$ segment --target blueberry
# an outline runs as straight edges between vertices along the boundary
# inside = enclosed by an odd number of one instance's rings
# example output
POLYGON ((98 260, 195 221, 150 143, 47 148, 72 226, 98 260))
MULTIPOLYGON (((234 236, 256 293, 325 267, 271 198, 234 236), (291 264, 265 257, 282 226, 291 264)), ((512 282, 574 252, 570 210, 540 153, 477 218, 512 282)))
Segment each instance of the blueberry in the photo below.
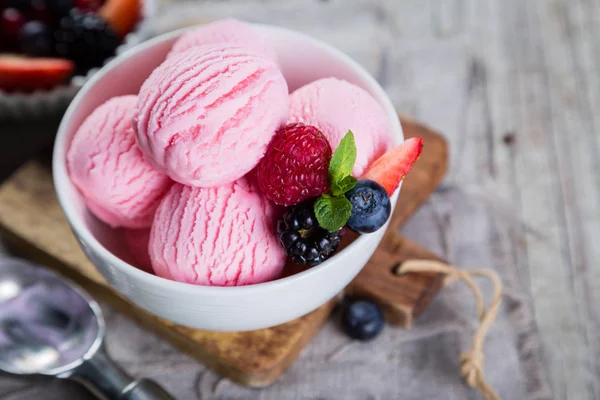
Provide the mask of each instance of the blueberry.
POLYGON ((376 304, 368 300, 360 299, 349 300, 342 312, 342 325, 347 335, 354 339, 365 341, 373 339, 382 331, 384 324, 384 319, 382 313, 376 304))
POLYGON ((376 231, 384 225, 390 216, 391 210, 391 206, 390 199, 386 191, 381 185, 374 181, 365 179, 358 181, 355 187, 346 193, 346 196, 352 204, 352 213, 347 223, 348 228, 359 233, 371 233, 376 231))
POLYGON ((31 56, 36 56, 40 57, 52 55, 52 39, 48 28, 42 23, 38 21, 29 21, 21 29, 19 35, 19 45, 22 53, 31 56))

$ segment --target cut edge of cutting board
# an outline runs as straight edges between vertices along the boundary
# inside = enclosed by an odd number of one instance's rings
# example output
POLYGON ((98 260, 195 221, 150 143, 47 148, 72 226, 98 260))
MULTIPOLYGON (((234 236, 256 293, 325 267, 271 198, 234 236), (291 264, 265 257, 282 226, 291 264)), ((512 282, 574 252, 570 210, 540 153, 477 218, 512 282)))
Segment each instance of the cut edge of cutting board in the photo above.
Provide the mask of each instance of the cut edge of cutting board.
MULTIPOLYGON (((289 367, 327 319, 335 301, 331 301, 305 316, 282 325, 257 331, 227 333, 202 331, 175 325, 141 310, 113 291, 85 257, 76 242, 55 197, 49 169, 36 162, 30 162, 17 171, 14 176, 0 187, 0 231, 6 239, 18 252, 39 263, 50 267, 78 283, 100 300, 105 302, 146 328, 164 337, 177 347, 233 381, 250 387, 262 387, 271 384, 289 367)), ((423 136, 425 146, 422 156, 403 184, 399 201, 390 226, 397 230, 433 192, 443 177, 447 162, 447 144, 440 135, 412 119, 403 116, 401 120, 406 137, 423 136)), ((431 300, 441 285, 441 277, 433 275, 421 280, 414 296, 393 297, 392 301, 382 303, 390 321, 405 327, 409 326, 431 300)), ((348 289, 349 293, 378 296, 373 289, 382 283, 365 272, 375 267, 375 256, 348 289)), ((398 285, 411 285, 411 276, 398 280, 398 285)), ((436 257, 423 249, 421 257, 436 257)), ((383 246, 377 251, 384 251, 387 247, 383 246)))

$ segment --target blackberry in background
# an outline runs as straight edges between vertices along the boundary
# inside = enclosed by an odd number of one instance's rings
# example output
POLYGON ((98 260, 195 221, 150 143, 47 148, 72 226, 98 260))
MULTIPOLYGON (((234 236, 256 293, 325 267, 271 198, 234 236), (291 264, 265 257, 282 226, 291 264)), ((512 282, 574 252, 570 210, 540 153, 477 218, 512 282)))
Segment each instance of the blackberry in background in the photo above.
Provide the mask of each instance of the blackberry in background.
POLYGON ((102 17, 90 12, 81 12, 77 10, 72 10, 68 16, 61 19, 58 28, 55 32, 55 50, 58 56, 73 60, 76 64, 78 73, 86 73, 90 68, 100 67, 106 59, 113 56, 120 43, 118 36, 102 17))
POLYGON ((46 6, 50 13, 57 18, 61 18, 69 15, 70 11, 74 8, 74 0, 46 0, 46 6))

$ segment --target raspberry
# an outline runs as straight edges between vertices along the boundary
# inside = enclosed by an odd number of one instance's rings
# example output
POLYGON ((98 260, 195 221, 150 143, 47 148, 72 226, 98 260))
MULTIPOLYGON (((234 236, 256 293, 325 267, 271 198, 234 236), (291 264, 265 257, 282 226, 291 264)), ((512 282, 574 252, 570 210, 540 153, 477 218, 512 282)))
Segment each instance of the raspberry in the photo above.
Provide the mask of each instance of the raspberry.
POLYGON ((264 157, 257 167, 257 175, 259 186, 268 198, 277 204, 287 206, 295 205, 329 191, 328 174, 328 168, 332 156, 332 152, 329 142, 317 128, 299 123, 293 123, 280 129, 270 144, 264 157))

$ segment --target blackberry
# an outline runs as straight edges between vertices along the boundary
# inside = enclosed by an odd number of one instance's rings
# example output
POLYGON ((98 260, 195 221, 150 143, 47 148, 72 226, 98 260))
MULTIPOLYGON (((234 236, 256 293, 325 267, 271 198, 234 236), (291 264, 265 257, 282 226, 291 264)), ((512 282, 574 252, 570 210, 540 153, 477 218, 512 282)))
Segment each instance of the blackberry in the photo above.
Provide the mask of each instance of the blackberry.
POLYGON ((295 263, 313 266, 317 265, 329 258, 335 251, 339 245, 343 228, 338 231, 332 232, 326 230, 319 226, 313 210, 313 205, 310 201, 288 209, 278 221, 277 226, 277 236, 280 243, 285 250, 287 254, 295 263))
POLYGON ((79 73, 85 72, 92 68, 101 66, 105 59, 113 56, 117 47, 119 46, 120 40, 114 31, 103 18, 91 12, 86 13, 75 10, 71 10, 70 14, 60 20, 59 28, 55 31, 55 48, 58 55, 71 60, 76 64, 79 73))

